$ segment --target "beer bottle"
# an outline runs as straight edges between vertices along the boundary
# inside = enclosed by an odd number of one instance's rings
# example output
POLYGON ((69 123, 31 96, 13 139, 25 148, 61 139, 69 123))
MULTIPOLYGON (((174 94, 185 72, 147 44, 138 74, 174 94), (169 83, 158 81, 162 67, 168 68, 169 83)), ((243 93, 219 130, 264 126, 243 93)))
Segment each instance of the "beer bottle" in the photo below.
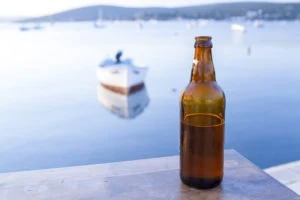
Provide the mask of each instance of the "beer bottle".
POLYGON ((216 187, 221 183, 223 176, 223 164, 224 142, 225 107, 225 95, 223 91, 216 81, 215 71, 211 53, 212 46, 211 37, 205 36, 200 36, 195 38, 195 51, 190 83, 188 85, 181 97, 181 103, 180 118, 181 122, 180 133, 180 175, 182 182, 191 187, 202 189, 206 189, 216 187))

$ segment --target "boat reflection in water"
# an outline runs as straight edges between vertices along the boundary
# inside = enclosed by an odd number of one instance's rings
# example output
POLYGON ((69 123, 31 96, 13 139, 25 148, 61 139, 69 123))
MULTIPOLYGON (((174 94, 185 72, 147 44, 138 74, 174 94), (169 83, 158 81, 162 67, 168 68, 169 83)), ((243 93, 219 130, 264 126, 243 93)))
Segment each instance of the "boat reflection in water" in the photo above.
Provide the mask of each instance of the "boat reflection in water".
POLYGON ((101 84, 98 84, 97 92, 97 96, 98 100, 105 108, 109 110, 116 115, 117 115, 122 118, 131 119, 136 117, 141 114, 148 105, 150 100, 149 99, 147 91, 145 86, 144 83, 142 83, 132 88, 131 89, 129 93, 126 92, 126 93, 121 90, 118 90, 118 88, 111 87, 100 83, 101 84))

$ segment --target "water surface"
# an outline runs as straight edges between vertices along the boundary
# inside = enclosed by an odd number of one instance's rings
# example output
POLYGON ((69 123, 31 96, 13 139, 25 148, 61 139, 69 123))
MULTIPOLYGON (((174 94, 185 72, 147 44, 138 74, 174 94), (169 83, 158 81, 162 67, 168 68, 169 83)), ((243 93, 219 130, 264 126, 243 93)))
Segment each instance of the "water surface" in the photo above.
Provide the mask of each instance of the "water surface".
POLYGON ((179 97, 181 92, 188 83, 193 55, 193 39, 195 35, 212 35, 214 45, 213 52, 218 82, 225 91, 227 98, 226 127, 226 148, 234 148, 262 168, 300 159, 300 129, 297 125, 300 114, 299 74, 300 24, 296 22, 270 22, 262 29, 255 29, 251 23, 246 24, 247 34, 233 33, 230 29, 230 22, 210 22, 205 26, 187 29, 185 20, 180 22, 164 22, 156 24, 145 23, 143 30, 138 29, 136 24, 132 22, 109 23, 106 29, 94 29, 92 23, 70 23, 56 24, 52 27, 48 26, 42 31, 19 32, 16 24, 0 24, 0 90, 1 94, 0 105, 0 172, 38 169, 110 162, 174 155, 179 154, 179 97), (132 119, 124 119, 106 109, 98 100, 97 95, 98 84, 94 70, 100 61, 120 49, 124 50, 124 57, 132 57, 136 64, 149 66, 149 71, 145 83, 149 102, 142 113, 132 119), (247 55, 247 48, 251 46, 251 56, 247 55))

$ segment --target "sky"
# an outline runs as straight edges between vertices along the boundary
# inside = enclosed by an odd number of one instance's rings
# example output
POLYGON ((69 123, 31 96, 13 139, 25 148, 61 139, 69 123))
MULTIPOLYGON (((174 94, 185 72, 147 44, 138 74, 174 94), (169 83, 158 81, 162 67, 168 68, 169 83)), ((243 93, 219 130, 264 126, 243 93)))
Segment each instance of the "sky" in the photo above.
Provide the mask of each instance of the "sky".
MULTIPOLYGON (((29 17, 34 16, 39 16, 69 9, 83 6, 99 4, 117 5, 124 6, 142 7, 145 6, 158 6, 171 7, 191 5, 196 5, 212 3, 229 2, 234 2, 238 1, 241 2, 246 0, 0 0, 0 17, 21 17, 25 16, 29 17)), ((248 1, 261 1, 282 2, 286 2, 287 0, 250 0, 248 1)), ((300 2, 300 0, 289 0, 287 2, 300 2)))

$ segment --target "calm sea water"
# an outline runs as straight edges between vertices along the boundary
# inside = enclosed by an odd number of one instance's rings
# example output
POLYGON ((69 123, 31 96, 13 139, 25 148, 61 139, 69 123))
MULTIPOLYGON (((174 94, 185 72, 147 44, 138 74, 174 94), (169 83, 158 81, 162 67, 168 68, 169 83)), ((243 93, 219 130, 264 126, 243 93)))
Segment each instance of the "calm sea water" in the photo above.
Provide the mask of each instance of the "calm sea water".
POLYGON ((16 24, 0 24, 0 142, 0 172, 71 166, 175 155, 179 154, 179 95, 188 82, 193 56, 194 35, 212 35, 214 44, 213 52, 218 82, 225 91, 227 98, 226 127, 226 148, 234 148, 262 168, 300 159, 300 126, 298 126, 300 114, 300 60, 300 22, 278 22, 266 23, 265 28, 257 29, 250 23, 246 24, 247 34, 235 33, 231 31, 229 22, 210 22, 205 26, 186 29, 186 22, 178 22, 144 23, 144 30, 137 29, 137 23, 127 22, 108 24, 106 29, 94 29, 91 23, 71 23, 57 24, 51 28, 48 24, 43 31, 20 32, 16 24), (113 55, 119 49, 124 50, 124 57, 131 57, 136 64, 149 66, 149 71, 145 82, 146 89, 139 98, 144 99, 149 98, 149 102, 142 113, 132 119, 120 118, 98 102, 97 92, 99 86, 95 73, 96 66, 109 55, 113 55), (247 49, 250 45, 252 54, 247 56, 247 49))

